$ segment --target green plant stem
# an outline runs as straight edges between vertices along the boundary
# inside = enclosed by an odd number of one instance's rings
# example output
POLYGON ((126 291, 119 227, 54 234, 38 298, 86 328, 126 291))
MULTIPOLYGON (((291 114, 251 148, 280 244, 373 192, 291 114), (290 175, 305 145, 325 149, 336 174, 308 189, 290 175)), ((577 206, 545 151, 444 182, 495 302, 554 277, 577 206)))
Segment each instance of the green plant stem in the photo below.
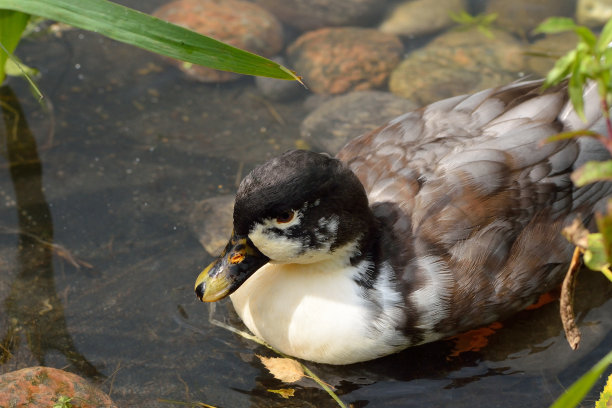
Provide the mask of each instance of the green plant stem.
POLYGON ((604 94, 601 100, 602 109, 602 113, 605 119, 607 130, 607 137, 604 143, 606 147, 612 155, 612 123, 610 119, 609 108, 607 101, 607 99, 604 94))
POLYGON ((612 271, 608 268, 610 267, 603 267, 601 270, 601 271, 612 283, 612 271))

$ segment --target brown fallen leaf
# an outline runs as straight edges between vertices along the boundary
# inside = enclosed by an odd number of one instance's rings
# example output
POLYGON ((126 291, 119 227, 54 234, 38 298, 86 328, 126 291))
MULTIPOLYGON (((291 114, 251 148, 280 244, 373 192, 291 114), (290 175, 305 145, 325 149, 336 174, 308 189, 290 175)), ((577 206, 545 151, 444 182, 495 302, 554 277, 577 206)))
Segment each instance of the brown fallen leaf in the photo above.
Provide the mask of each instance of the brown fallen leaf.
POLYGON ((578 247, 576 247, 567 273, 562 285, 560 300, 560 314, 567 340, 570 346, 573 350, 577 349, 581 338, 580 332, 576 324, 573 303, 574 293, 577 275, 580 269, 581 264, 580 257, 582 250, 578 247))
POLYGON ((295 360, 287 358, 276 357, 269 358, 258 355, 257 356, 263 364, 274 377, 286 383, 292 383, 297 381, 306 376, 301 364, 295 360))

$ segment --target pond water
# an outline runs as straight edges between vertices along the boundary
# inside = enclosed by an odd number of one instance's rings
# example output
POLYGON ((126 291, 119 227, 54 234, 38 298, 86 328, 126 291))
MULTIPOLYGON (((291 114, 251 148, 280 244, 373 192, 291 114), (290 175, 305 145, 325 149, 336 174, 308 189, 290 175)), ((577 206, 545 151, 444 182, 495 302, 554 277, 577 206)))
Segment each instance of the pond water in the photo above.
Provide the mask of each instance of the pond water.
MULTIPOLYGON (((219 85, 194 82, 156 56, 87 32, 68 30, 58 35, 44 35, 23 42, 18 53, 28 65, 41 69, 39 85, 46 97, 41 107, 23 80, 10 79, 0 94, 5 123, 0 130, 0 327, 2 354, 0 373, 40 364, 66 369, 95 380, 119 406, 161 407, 200 402, 218 407, 334 407, 332 399, 309 378, 293 384, 282 384, 265 369, 256 355, 274 356, 273 352, 208 322, 208 307, 196 300, 192 286, 199 271, 213 259, 203 249, 189 220, 195 202, 236 191, 237 180, 259 162, 301 144, 299 126, 309 111, 302 99, 282 103, 264 102, 251 79, 219 85), (270 390, 293 388, 296 394, 287 400, 270 390)), ((598 274, 583 272, 576 297, 583 340, 579 350, 571 352, 563 335, 556 301, 504 321, 481 349, 454 355, 454 341, 437 342, 371 362, 344 367, 308 364, 323 380, 333 386, 344 402, 355 407, 454 406, 459 407, 544 407, 612 348, 612 285, 598 274)), ((216 318, 241 326, 228 300, 217 305, 216 318)), ((122 2, 150 13, 161 1, 122 2)), ((594 389, 583 404, 590 407, 598 394, 594 389)))

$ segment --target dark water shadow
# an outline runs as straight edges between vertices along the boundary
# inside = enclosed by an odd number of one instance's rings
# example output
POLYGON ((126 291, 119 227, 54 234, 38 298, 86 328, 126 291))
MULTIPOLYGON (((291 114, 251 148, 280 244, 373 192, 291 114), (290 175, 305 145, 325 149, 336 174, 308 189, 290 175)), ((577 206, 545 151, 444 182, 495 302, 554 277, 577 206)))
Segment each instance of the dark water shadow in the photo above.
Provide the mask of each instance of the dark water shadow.
POLYGON ((35 138, 29 127, 17 96, 7 85, 0 88, 0 108, 4 125, 0 130, 0 140, 5 144, 10 176, 15 192, 19 230, 14 232, 18 234, 17 273, 10 287, 10 292, 5 301, 6 332, 2 334, 0 345, 0 365, 11 361, 24 338, 32 355, 40 365, 45 365, 46 356, 52 351, 57 351, 67 359, 73 371, 88 377, 102 377, 99 371, 76 348, 67 328, 63 305, 56 291, 53 266, 54 243, 53 238, 54 233, 51 212, 43 191, 42 180, 42 167, 35 138))

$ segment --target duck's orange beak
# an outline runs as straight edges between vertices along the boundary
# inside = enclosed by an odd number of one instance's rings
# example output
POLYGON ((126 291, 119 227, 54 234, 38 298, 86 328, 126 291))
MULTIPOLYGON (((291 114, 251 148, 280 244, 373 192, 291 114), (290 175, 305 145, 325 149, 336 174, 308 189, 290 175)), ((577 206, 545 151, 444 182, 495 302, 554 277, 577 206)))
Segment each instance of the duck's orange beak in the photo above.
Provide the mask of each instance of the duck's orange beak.
POLYGON ((198 298, 204 302, 215 302, 231 294, 255 272, 270 260, 258 250, 253 244, 248 237, 238 236, 233 232, 229 242, 220 256, 200 273, 195 283, 195 291, 198 298))

